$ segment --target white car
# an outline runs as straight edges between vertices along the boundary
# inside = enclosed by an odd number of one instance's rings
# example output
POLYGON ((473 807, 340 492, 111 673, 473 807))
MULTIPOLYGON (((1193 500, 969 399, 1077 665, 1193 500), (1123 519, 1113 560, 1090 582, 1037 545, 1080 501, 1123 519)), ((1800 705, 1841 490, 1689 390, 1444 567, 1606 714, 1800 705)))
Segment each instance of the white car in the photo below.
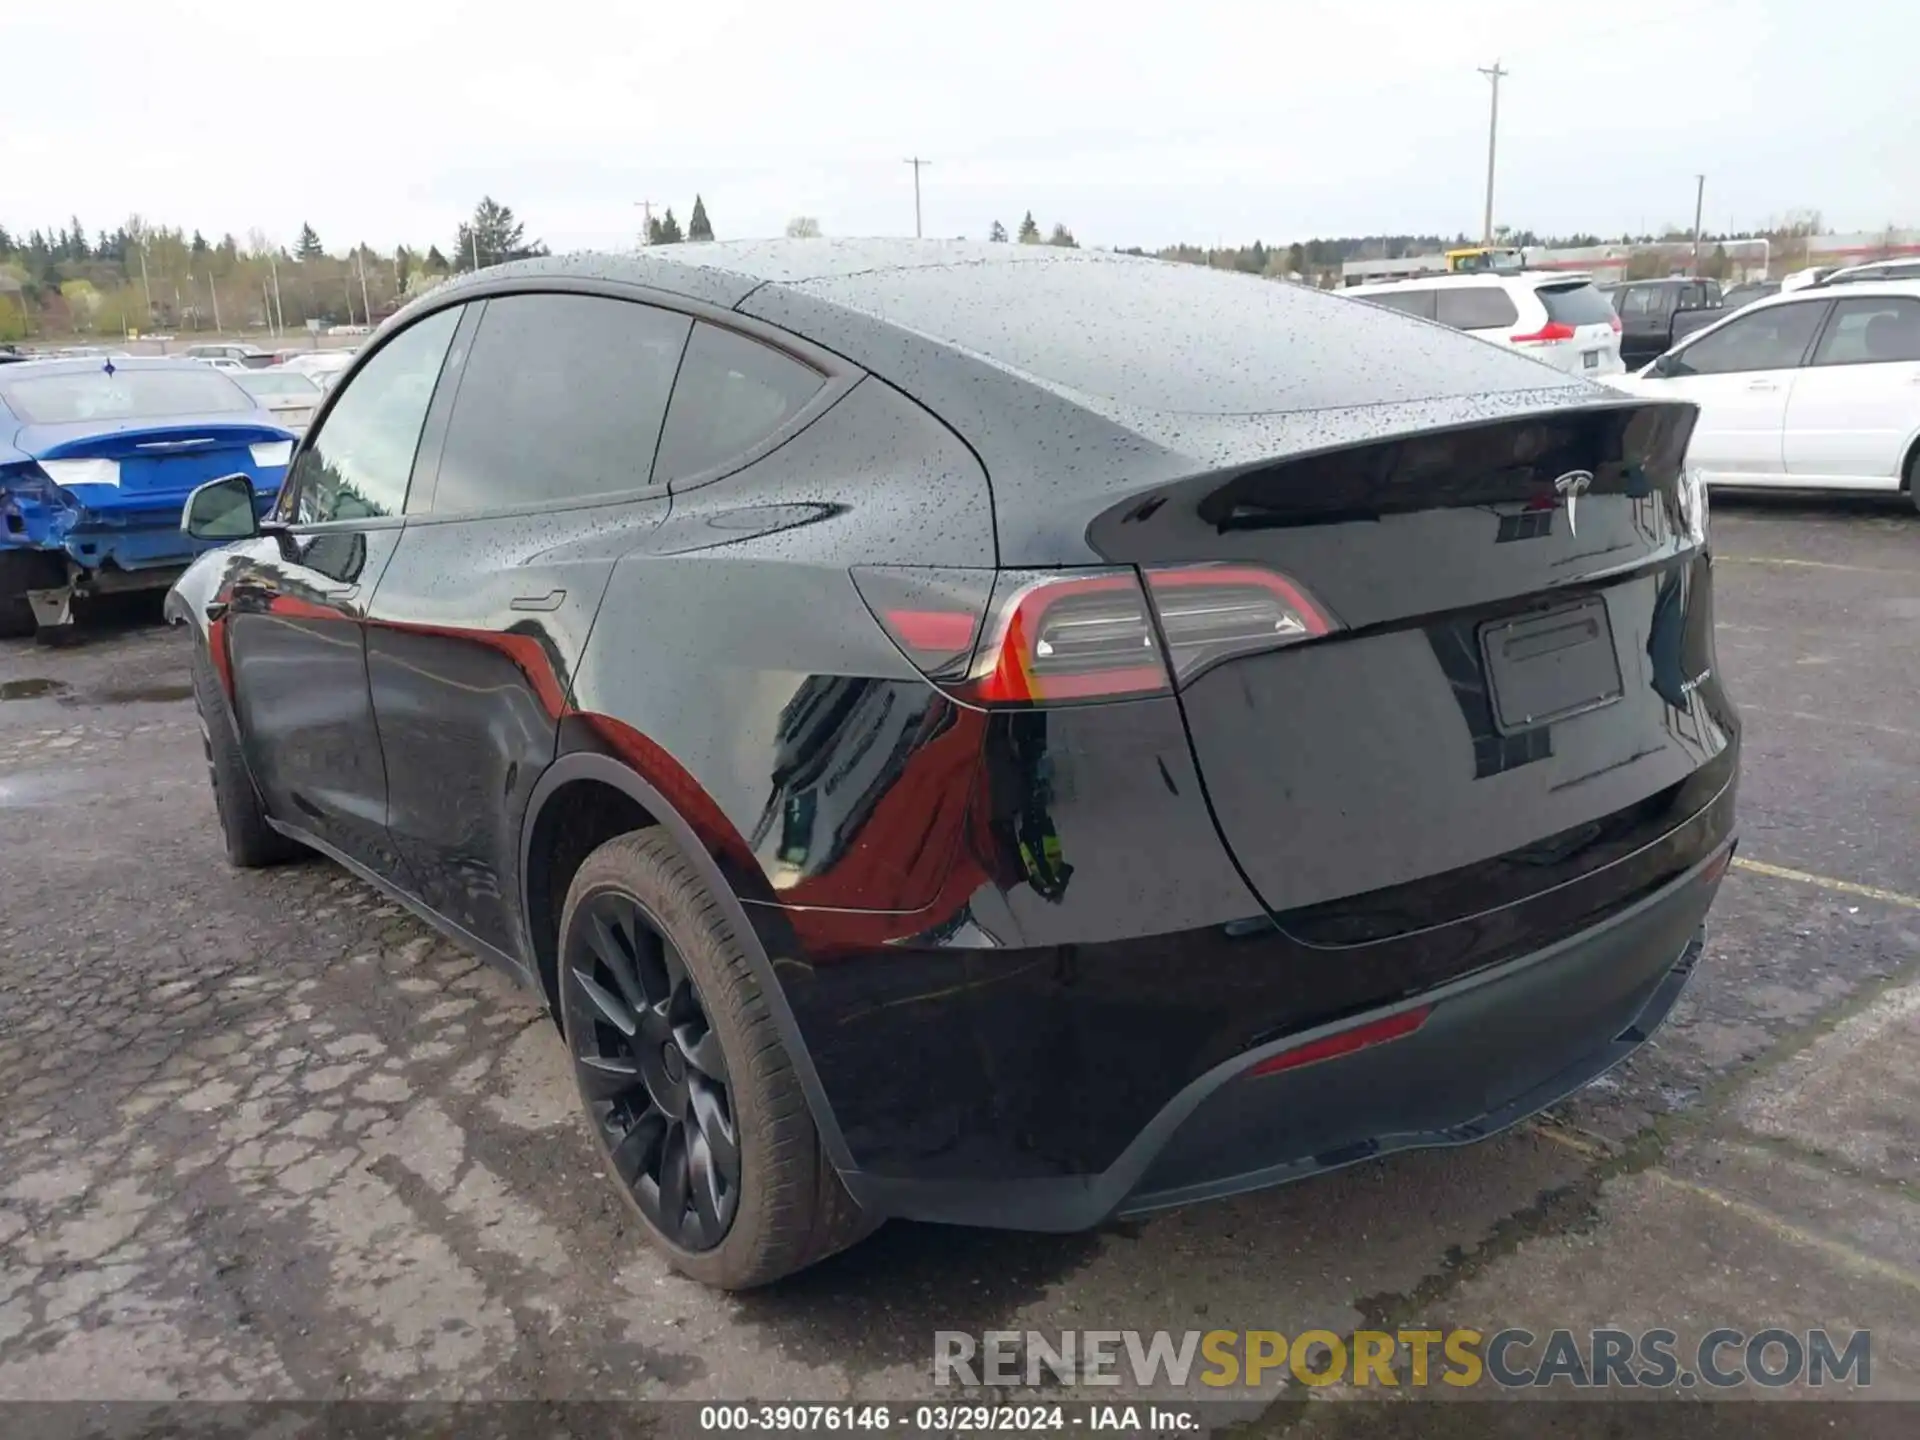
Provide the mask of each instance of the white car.
POLYGON ((1634 394, 1692 401, 1702 410, 1689 446, 1688 460, 1710 486, 1904 492, 1920 507, 1920 302, 1920 280, 1857 283, 1835 288, 1805 288, 1755 302, 1710 328, 1698 332, 1642 370, 1611 383, 1634 394))
POLYGON ((1620 355, 1620 322, 1609 300, 1583 275, 1541 271, 1443 276, 1347 287, 1338 293, 1428 319, 1519 351, 1569 373, 1592 378, 1618 376, 1625 371, 1620 355))
POLYGON ((356 351, 341 349, 311 351, 288 358, 280 368, 290 372, 305 375, 324 389, 329 388, 352 363, 356 351))
POLYGON ((298 436, 305 432, 324 396, 323 387, 311 377, 279 366, 265 369, 242 369, 232 378, 282 425, 298 436))

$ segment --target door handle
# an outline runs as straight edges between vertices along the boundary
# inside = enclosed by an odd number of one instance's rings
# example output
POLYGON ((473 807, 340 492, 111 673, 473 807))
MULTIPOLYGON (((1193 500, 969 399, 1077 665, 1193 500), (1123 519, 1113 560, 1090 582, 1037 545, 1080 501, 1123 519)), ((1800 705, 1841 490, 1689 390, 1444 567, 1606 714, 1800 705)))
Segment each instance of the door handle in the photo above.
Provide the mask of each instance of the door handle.
POLYGON ((510 608, 517 612, 551 612, 559 609, 566 596, 566 590, 556 589, 541 595, 515 596, 510 602, 510 608))
POLYGON ((221 600, 210 600, 203 607, 205 618, 211 621, 217 621, 225 616, 229 607, 228 602, 221 600))
POLYGON ((1779 385, 1775 382, 1768 380, 1753 380, 1747 386, 1748 390, 1765 392, 1779 390, 1779 385))

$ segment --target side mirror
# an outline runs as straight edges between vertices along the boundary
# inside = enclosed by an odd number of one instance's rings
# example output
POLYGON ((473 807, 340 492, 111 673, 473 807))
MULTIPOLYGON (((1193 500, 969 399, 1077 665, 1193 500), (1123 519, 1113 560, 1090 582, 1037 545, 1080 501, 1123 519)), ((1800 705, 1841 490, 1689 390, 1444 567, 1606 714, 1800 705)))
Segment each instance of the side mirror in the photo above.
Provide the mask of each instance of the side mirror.
POLYGON ((255 509, 253 482, 248 475, 237 473, 204 483, 192 491, 183 509, 180 528, 192 538, 206 542, 225 543, 252 538, 262 533, 255 509))

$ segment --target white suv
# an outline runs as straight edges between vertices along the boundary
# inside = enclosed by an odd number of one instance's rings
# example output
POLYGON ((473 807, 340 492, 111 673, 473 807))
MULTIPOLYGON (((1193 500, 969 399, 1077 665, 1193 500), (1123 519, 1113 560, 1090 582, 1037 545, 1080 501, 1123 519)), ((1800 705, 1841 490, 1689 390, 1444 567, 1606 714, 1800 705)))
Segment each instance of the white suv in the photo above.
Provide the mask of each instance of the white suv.
POLYGON ((1594 287, 1589 276, 1550 272, 1524 272, 1508 275, 1479 274, 1436 277, 1349 287, 1338 293, 1428 319, 1520 351, 1568 373, 1595 378, 1625 373, 1619 346, 1620 321, 1607 297, 1594 287))

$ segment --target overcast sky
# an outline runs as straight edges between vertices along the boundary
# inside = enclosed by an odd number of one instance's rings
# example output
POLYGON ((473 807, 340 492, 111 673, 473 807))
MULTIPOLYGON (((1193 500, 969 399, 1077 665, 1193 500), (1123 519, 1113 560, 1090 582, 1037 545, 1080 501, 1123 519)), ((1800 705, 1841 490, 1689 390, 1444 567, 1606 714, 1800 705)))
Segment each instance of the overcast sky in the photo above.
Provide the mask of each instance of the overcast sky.
POLYGON ((991 220, 1065 221, 1084 244, 1248 243, 1354 233, 1478 231, 1485 173, 1488 85, 1475 66, 1504 62, 1496 221, 1545 232, 1638 230, 1691 221, 1695 171, 1705 171, 1708 228, 1754 225, 1795 208, 1818 208, 1837 229, 1920 220, 1920 118, 1911 45, 1868 42, 1840 8, 1797 0, 1612 0, 1585 6, 1385 0, 1180 0, 970 0, 957 4, 708 0, 689 5, 351 0, 262 5, 162 0, 89 0, 82 10, 5 0, 0 36, 7 74, 0 116, 0 222, 18 232, 79 216, 91 232, 138 212, 153 222, 290 241, 307 220, 336 253, 356 242, 443 246, 483 192, 507 204, 555 249, 631 244, 642 198, 672 204, 683 221, 700 191, 721 239, 777 234, 791 215, 815 215, 830 235, 913 233, 912 154, 922 155, 925 233, 983 237, 991 220))

